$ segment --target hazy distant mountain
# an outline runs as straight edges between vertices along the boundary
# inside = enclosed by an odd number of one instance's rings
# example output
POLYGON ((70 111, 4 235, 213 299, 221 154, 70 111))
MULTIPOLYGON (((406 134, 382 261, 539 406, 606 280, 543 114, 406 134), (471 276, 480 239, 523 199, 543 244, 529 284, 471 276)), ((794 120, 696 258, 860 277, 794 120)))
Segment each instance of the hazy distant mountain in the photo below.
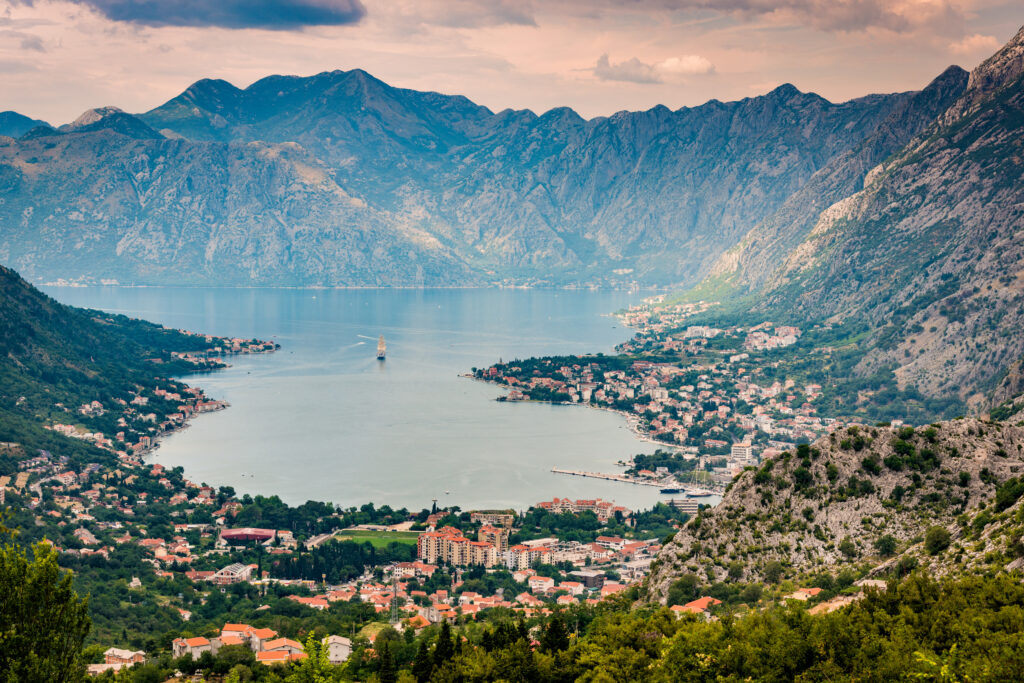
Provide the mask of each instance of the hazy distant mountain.
POLYGON ((865 353, 858 371, 893 368, 900 383, 913 385, 932 396, 955 395, 977 407, 989 406, 1024 392, 1021 364, 1024 348, 1024 220, 1024 28, 1003 49, 972 72, 963 94, 919 135, 866 175, 862 188, 816 214, 814 221, 800 224, 800 238, 774 250, 769 229, 759 229, 716 266, 716 274, 701 286, 703 290, 747 295, 765 315, 809 320, 853 321, 864 325, 870 334, 859 342, 865 353), (765 283, 752 289, 743 283, 765 283))
POLYGON ((74 124, 0 145, 0 258, 34 280, 89 277, 153 283, 369 285, 476 284, 505 281, 567 283, 694 283, 723 253, 837 159, 856 154, 869 140, 896 137, 870 149, 896 147, 918 132, 912 122, 934 116, 935 100, 951 95, 956 79, 925 96, 914 93, 870 96, 837 105, 785 85, 764 96, 673 111, 663 107, 584 121, 572 110, 492 112, 461 97, 397 89, 359 71, 323 73, 309 78, 270 76, 243 90, 222 81, 202 80, 158 109, 135 117, 110 107, 92 111, 74 124))
POLYGON ((49 124, 44 121, 32 119, 28 117, 13 111, 0 112, 0 136, 20 137, 29 131, 39 126, 49 127, 49 124))

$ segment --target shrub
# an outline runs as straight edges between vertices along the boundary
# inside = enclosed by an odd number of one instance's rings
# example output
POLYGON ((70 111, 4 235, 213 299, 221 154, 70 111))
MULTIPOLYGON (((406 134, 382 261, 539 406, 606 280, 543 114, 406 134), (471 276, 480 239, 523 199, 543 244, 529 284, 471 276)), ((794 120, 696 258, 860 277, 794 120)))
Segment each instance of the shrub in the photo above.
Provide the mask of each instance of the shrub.
POLYGON ((878 475, 881 473, 880 460, 878 456, 873 454, 871 456, 863 458, 861 464, 864 470, 871 475, 878 475))
POLYGON ((874 544, 875 548, 880 555, 884 557, 890 557, 895 553, 897 545, 896 540, 891 535, 887 534, 877 539, 874 544))
POLYGON ((885 457, 883 461, 887 468, 895 471, 899 471, 903 469, 904 463, 903 458, 897 455, 890 455, 885 457))
POLYGON ((1024 495, 1024 480, 1016 477, 1007 480, 997 487, 995 501, 995 507, 997 512, 1003 511, 1014 505, 1021 496, 1024 495))
POLYGON ((806 467, 800 466, 793 471, 793 479, 795 487, 799 490, 809 487, 814 481, 813 476, 809 470, 806 467))
POLYGON ((781 580, 783 573, 783 567, 781 563, 777 561, 771 561, 766 564, 763 572, 765 580, 769 583, 776 584, 781 580))
POLYGON ((924 543, 926 551, 932 555, 936 555, 940 553, 949 546, 951 538, 949 531, 943 527, 939 526, 932 526, 926 531, 924 543))

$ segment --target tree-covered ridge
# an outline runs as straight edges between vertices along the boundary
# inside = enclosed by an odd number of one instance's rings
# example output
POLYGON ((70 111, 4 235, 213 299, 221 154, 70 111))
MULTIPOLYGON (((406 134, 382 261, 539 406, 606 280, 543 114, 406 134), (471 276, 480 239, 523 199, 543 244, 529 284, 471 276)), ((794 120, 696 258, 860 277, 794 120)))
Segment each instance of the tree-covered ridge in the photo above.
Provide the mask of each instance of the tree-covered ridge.
POLYGON ((1024 508, 1018 501, 1024 488, 1019 479, 1024 467, 1024 427, 965 419, 923 427, 851 427, 747 469, 734 481, 720 505, 695 517, 666 545, 648 581, 650 598, 663 601, 679 576, 694 575, 700 583, 714 584, 721 581, 777 582, 784 577, 809 581, 821 573, 834 575, 846 567, 857 577, 898 575, 920 565, 939 575, 1017 569, 1024 565, 1024 546, 1020 541, 1024 523, 1024 508))
MULTIPOLYGON (((43 425, 68 424, 113 439, 118 432, 124 432, 123 443, 132 443, 142 436, 154 436, 166 417, 181 411, 181 403, 167 395, 187 396, 187 387, 169 377, 224 367, 220 355, 239 350, 271 350, 275 345, 254 340, 241 342, 180 331, 125 316, 63 305, 31 286, 15 272, 0 265, 0 441, 20 444, 22 456, 30 457, 40 448, 78 457, 102 458, 104 454, 83 441, 65 439, 43 429, 43 425), (135 406, 145 408, 136 412, 154 415, 145 425, 129 419, 120 421, 135 406)), ((198 400, 202 394, 194 392, 190 395, 198 400)))
POLYGON ((919 572, 883 588, 867 590, 862 599, 825 615, 796 601, 774 606, 754 605, 715 608, 714 619, 677 615, 663 606, 631 609, 625 599, 523 619, 493 613, 484 623, 437 624, 417 631, 409 627, 399 631, 387 626, 355 635, 352 656, 342 665, 332 666, 323 659, 319 642, 326 632, 319 617, 311 621, 304 642, 308 658, 285 667, 268 667, 257 664, 249 649, 227 646, 215 657, 205 654, 198 660, 161 655, 119 677, 118 681, 162 681, 177 671, 200 674, 204 680, 291 682, 378 681, 382 683, 481 683, 493 681, 618 683, 624 681, 647 683, 731 681, 1018 681, 1024 668, 1024 588, 1017 577, 1003 576, 936 580, 919 572))

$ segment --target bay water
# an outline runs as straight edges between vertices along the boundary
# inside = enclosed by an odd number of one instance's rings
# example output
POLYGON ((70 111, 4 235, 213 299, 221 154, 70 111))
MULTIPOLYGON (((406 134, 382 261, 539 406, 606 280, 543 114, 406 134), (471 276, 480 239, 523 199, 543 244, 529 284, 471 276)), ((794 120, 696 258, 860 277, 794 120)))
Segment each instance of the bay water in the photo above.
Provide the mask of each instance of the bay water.
POLYGON ((551 467, 618 473, 615 462, 655 447, 635 437, 621 415, 584 407, 495 401, 505 391, 459 375, 500 360, 557 354, 609 353, 633 333, 608 314, 640 300, 640 295, 621 292, 511 289, 375 289, 337 290, 120 287, 48 288, 46 292, 63 303, 121 313, 174 327, 218 335, 275 340, 282 346, 275 354, 233 357, 229 370, 183 378, 214 398, 230 402, 230 409, 194 418, 187 429, 169 436, 149 458, 166 466, 183 466, 189 478, 215 486, 231 485, 240 493, 277 495, 292 505, 315 499, 349 507, 370 502, 418 510, 432 505, 460 505, 463 509, 510 508, 521 510, 551 497, 603 498, 634 509, 648 508, 661 497, 656 488, 551 473, 551 467), (377 338, 383 334, 387 342, 387 360, 375 360, 377 338))

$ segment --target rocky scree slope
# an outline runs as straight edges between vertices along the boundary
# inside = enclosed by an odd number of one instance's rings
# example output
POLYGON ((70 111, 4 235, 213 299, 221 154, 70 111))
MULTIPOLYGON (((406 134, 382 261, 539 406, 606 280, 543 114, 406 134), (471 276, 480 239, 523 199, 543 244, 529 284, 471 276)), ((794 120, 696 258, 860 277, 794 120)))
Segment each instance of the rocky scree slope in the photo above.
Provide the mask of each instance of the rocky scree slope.
POLYGON ((766 571, 774 562, 782 565, 784 575, 797 579, 822 571, 835 573, 844 567, 859 567, 860 573, 883 577, 894 569, 924 566, 939 574, 990 569, 1012 569, 1024 566, 1021 532, 1024 527, 1024 426, 962 419, 919 428, 851 427, 740 473, 718 506, 704 510, 690 521, 661 551, 646 584, 649 598, 663 602, 674 579, 691 572, 712 582, 727 580, 766 582, 766 571))

